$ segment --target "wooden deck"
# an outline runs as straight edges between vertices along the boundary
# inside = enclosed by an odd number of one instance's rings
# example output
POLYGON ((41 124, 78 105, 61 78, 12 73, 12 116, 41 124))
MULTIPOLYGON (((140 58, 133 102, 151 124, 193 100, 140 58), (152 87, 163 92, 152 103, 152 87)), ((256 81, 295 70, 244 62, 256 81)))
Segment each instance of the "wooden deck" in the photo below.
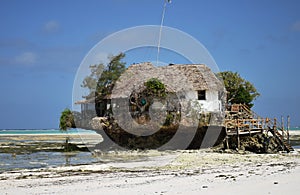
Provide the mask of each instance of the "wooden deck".
POLYGON ((227 108, 225 120, 226 141, 228 147, 228 138, 231 136, 237 136, 237 143, 239 149, 240 145, 240 135, 247 135, 249 136, 257 134, 264 134, 268 135, 270 133, 276 138, 277 142, 281 145, 283 150, 289 152, 293 150, 289 143, 289 117, 288 122, 287 128, 284 127, 283 122, 283 117, 280 125, 278 127, 276 118, 274 119, 267 118, 263 118, 258 115, 246 106, 242 104, 234 104, 227 108))

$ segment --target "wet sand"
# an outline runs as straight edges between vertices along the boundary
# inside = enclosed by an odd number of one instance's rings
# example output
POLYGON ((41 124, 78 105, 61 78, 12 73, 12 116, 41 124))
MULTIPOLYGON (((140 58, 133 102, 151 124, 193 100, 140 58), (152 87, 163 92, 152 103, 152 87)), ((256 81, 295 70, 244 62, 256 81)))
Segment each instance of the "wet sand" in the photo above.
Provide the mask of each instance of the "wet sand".
POLYGON ((14 141, 38 141, 45 142, 43 141, 52 142, 56 142, 65 141, 66 137, 69 137, 71 141, 77 143, 77 142, 82 143, 82 139, 90 140, 93 141, 93 140, 98 142, 102 139, 100 135, 96 134, 69 134, 64 133, 60 134, 0 134, 0 141, 2 142, 7 141, 5 142, 14 141))
MULTIPOLYGON (((153 150, 147 151, 122 151, 99 154, 99 158, 104 160, 102 163, 96 163, 88 165, 66 166, 50 168, 23 170, 0 173, 0 194, 114 194, 239 194, 297 194, 300 189, 299 181, 300 175, 300 154, 296 151, 288 154, 284 153, 280 154, 224 153, 213 152, 213 148, 205 150, 175 151, 167 151, 161 152, 153 150), (104 159, 110 159, 107 163, 104 159)), ((300 132, 292 133, 294 137, 300 136, 300 132)), ((45 135, 35 138, 46 139, 45 135)), ((64 141, 64 137, 55 137, 64 141)), ((11 139, 21 139, 15 137, 11 137, 11 139)))
MULTIPOLYGON (((0 174, 0 194, 86 194, 84 193, 93 194, 197 194, 201 193, 210 194, 235 194, 239 193, 246 194, 280 194, 285 193, 296 194, 300 189, 300 185, 297 184, 300 176, 300 155, 296 152, 289 154, 238 154, 216 153, 211 150, 194 150, 192 151, 168 151, 162 152, 152 151, 148 151, 147 155, 152 157, 144 161, 134 161, 130 160, 121 162, 74 166, 68 166, 52 168, 4 172, 0 174)), ((146 154, 142 152, 121 152, 112 154, 115 155, 132 156, 146 154)))

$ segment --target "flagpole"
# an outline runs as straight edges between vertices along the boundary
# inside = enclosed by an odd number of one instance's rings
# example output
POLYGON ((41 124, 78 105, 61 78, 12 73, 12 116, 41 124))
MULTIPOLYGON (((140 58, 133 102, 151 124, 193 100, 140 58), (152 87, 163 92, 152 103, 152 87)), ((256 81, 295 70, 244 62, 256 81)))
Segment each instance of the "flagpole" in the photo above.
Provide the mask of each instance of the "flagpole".
POLYGON ((156 65, 158 66, 159 59, 160 47, 161 41, 162 27, 163 25, 165 12, 167 3, 168 2, 170 1, 166 0, 164 2, 164 4, 163 9, 161 22, 160 27, 158 42, 157 50, 157 54, 156 65))

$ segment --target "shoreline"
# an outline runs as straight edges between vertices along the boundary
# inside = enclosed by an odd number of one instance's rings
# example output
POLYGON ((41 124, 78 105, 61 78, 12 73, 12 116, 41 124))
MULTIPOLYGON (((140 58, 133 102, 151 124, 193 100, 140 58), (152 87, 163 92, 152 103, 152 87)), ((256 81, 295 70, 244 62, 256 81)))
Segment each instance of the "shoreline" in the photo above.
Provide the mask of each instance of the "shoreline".
POLYGON ((68 137, 72 140, 73 139, 78 141, 84 139, 88 139, 101 140, 102 136, 98 134, 90 133, 83 133, 77 134, 73 133, 71 134, 64 133, 60 134, 0 134, 0 144, 2 140, 3 141, 21 141, 25 140, 32 141, 56 141, 58 140, 65 141, 66 137, 68 137))
MULTIPOLYGON (((176 193, 181 194, 198 194, 202 192, 206 194, 230 194, 234 193, 253 194, 253 193, 264 194, 296 193, 300 188, 297 184, 297 180, 300 176, 300 155, 296 152, 292 154, 238 154, 218 153, 208 150, 176 151, 163 152, 151 151, 146 154, 152 156, 146 160, 138 161, 131 161, 87 164, 89 165, 64 166, 52 168, 47 168, 6 172, 0 173, 0 194, 14 194, 20 192, 27 194, 81 194, 85 193, 94 194, 128 194, 172 194, 176 193)), ((133 156, 141 154, 138 152, 132 152, 133 156)), ((114 155, 123 155, 119 153, 114 155)))
MULTIPOLYGON (((3 137, 8 136, 18 136, 20 135, 25 136, 29 135, 27 136, 33 136, 31 135, 35 136, 36 134, 36 136, 49 135, 55 135, 53 136, 58 135, 56 136, 63 135, 100 135, 95 132, 78 132, 80 133, 76 132, 72 132, 70 133, 66 132, 62 132, 60 133, 2 133, 1 132, 0 137, 5 136, 3 137)), ((289 132, 291 136, 295 135, 300 136, 300 130, 289 130, 289 132)), ((87 129, 86 131, 88 131, 87 129)))
MULTIPOLYGON (((290 153, 260 154, 245 152, 228 153, 225 151, 222 153, 217 152, 213 149, 203 149, 199 150, 189 150, 159 151, 155 150, 135 151, 112 151, 98 154, 98 160, 94 162, 86 164, 49 166, 43 168, 21 169, 9 171, 1 170, 0 175, 0 194, 86 194, 163 194, 197 194, 201 193, 210 194, 278 194, 289 193, 296 194, 300 189, 297 180, 300 176, 300 159, 299 148, 290 153)), ((28 145, 33 142, 39 142, 44 143, 55 140, 60 143, 65 142, 66 135, 71 137, 71 142, 77 142, 82 144, 82 135, 76 134, 55 134, 50 136, 42 134, 32 135, 5 135, 1 134, 0 139, 8 141, 7 143, 15 142, 28 145), (23 141, 29 140, 29 143, 23 141)), ((88 140, 99 141, 99 135, 84 134, 88 140)), ((291 140, 300 140, 300 131, 291 133, 291 140)), ((0 145, 5 143, 0 141, 0 145)))

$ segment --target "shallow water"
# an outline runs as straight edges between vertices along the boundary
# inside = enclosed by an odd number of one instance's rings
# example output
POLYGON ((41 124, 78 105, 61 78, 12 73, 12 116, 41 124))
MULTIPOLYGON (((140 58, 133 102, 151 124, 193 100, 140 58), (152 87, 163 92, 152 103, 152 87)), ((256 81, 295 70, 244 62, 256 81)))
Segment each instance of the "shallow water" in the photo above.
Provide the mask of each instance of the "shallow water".
POLYGON ((295 145, 291 147, 295 148, 293 149, 300 149, 300 145, 295 145))
POLYGON ((62 131, 58 129, 10 129, 8 130, 4 129, 0 129, 0 134, 66 134, 64 133, 71 134, 81 134, 79 133, 88 134, 96 134, 96 132, 91 130, 77 129, 70 129, 66 131, 62 131))
MULTIPOLYGON (((0 153, 0 172, 9 171, 19 169, 27 169, 42 168, 63 166, 72 165, 86 164, 97 163, 120 162, 127 161, 135 161, 135 162, 148 159, 150 157, 156 156, 160 156, 161 153, 154 151, 137 152, 135 151, 120 151, 116 152, 110 151, 112 152, 104 153, 97 157, 93 156, 91 152, 75 152, 71 153, 57 152, 37 152, 22 154, 0 153)), ((0 134, 30 134, 28 135, 37 134, 59 134, 66 133, 56 129, 51 129, 49 130, 0 130, 0 134)), ((69 134, 77 134, 81 132, 85 134, 97 134, 93 131, 90 131, 78 129, 67 130, 69 134)), ((21 143, 36 142, 37 140, 27 140, 23 140, 13 141, 13 143, 21 143)), ((299 143, 297 143, 292 146, 296 149, 300 149, 299 143)), ((0 142, 7 142, 7 140, 1 139, 0 138, 0 142)), ((47 142, 47 140, 43 140, 43 142, 47 142)), ((48 141, 53 142, 54 140, 48 141)))
POLYGON ((74 152, 70 153, 56 152, 35 152, 37 153, 21 154, 16 155, 8 153, 0 153, 0 172, 13 170, 20 169, 29 169, 38 168, 53 167, 69 165, 87 164, 91 163, 100 162, 100 159, 92 156, 91 152, 74 152))
MULTIPOLYGON (((0 172, 13 170, 18 169, 26 169, 41 168, 62 166, 69 165, 89 164, 102 161, 98 158, 94 157, 91 152, 74 152, 70 153, 62 152, 51 152, 47 151, 33 152, 25 150, 19 154, 20 153, 15 152, 5 153, 0 153, 0 172)), ((14 147, 18 146, 17 148, 23 147, 23 145, 41 147, 40 143, 46 143, 48 142, 52 144, 57 143, 64 142, 64 137, 61 141, 61 138, 51 137, 51 135, 62 135, 66 134, 75 135, 97 135, 94 131, 79 129, 71 129, 67 131, 61 131, 58 129, 13 129, 9 130, 0 130, 0 143, 4 145, 4 147, 14 147), (39 137, 31 137, 31 135, 40 135, 47 136, 49 135, 51 139, 41 139, 41 141, 39 137), (14 137, 9 137, 10 134, 14 137)), ((73 139, 72 142, 78 144, 83 144, 81 139, 73 139)))

